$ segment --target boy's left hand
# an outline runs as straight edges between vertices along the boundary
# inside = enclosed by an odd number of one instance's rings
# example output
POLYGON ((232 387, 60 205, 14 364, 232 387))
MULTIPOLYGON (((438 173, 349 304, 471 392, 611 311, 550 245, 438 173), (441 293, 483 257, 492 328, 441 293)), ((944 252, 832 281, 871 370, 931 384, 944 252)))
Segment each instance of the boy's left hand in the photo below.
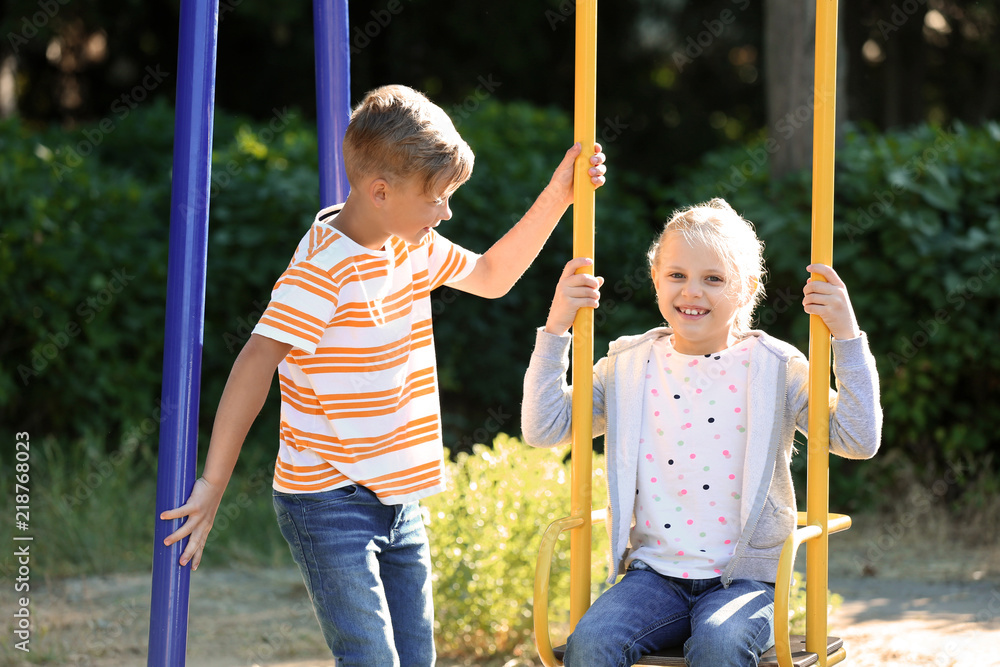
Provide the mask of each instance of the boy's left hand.
POLYGON ((820 316, 829 329, 834 338, 840 340, 856 338, 861 335, 845 284, 831 266, 820 264, 811 264, 806 267, 807 271, 821 275, 827 281, 809 279, 803 290, 804 295, 803 304, 806 313, 820 316))
MULTIPOLYGON (((568 207, 573 201, 574 190, 573 185, 575 169, 575 161, 582 151, 581 143, 577 142, 566 153, 563 159, 553 174, 548 187, 553 193, 560 197, 562 202, 568 207)), ((605 174, 607 169, 604 163, 606 159, 600 144, 594 143, 594 154, 590 158, 591 167, 588 171, 591 182, 596 189, 606 183, 605 174)))

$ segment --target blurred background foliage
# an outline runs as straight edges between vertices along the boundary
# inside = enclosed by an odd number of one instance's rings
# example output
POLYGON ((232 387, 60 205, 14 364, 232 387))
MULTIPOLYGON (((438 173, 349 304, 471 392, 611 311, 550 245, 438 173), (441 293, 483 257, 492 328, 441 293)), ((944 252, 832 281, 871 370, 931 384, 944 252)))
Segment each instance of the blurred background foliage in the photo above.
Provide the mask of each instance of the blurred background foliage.
MULTIPOLYGON (((161 377, 169 189, 171 109, 161 100, 135 110, 135 120, 108 134, 77 167, 63 168, 60 156, 89 130, 33 129, 17 118, 0 122, 0 216, 3 220, 0 266, 6 297, 0 301, 1 399, 4 423, 71 442, 85 435, 105 441, 108 452, 138 440, 155 449, 161 377)), ((992 469, 1000 418, 994 409, 1000 360, 983 352, 984 332, 1000 330, 996 252, 1000 249, 1000 127, 992 122, 981 125, 919 126, 908 130, 847 132, 838 167, 835 258, 878 361, 885 413, 884 452, 872 463, 835 462, 835 479, 850 510, 878 502, 898 471, 898 455, 933 477, 951 463, 976 473, 992 469)), ((598 271, 607 278, 597 319, 595 349, 599 355, 613 337, 660 324, 643 255, 657 228, 674 207, 722 195, 755 224, 766 245, 769 293, 757 315, 761 327, 807 350, 807 321, 799 304, 809 250, 810 178, 806 171, 776 181, 768 175, 765 139, 713 150, 670 184, 617 165, 609 184, 598 193, 598 271)), ((268 300, 271 287, 316 209, 315 127, 296 109, 262 122, 219 112, 216 126, 201 399, 202 452, 229 369, 268 300)), ((568 214, 547 248, 509 296, 489 302, 444 288, 433 295, 447 448, 457 454, 502 433, 518 434, 521 385, 536 327, 543 324, 556 280, 572 249, 568 214)), ((477 155, 476 176, 453 198, 454 217, 443 230, 456 241, 481 252, 528 208, 571 139, 570 120, 561 110, 488 99, 461 126, 477 155)), ((275 390, 248 438, 248 446, 272 455, 278 408, 275 390)), ((952 485, 952 500, 981 485, 952 485)))
MULTIPOLYGON (((39 570, 57 576, 149 568, 152 522, 161 381, 179 2, 7 0, 0 25, 0 424, 35 435, 36 521, 62 536, 38 557, 39 570)), ((832 507, 846 511, 898 509, 912 497, 934 498, 969 541, 1000 532, 998 357, 987 350, 1000 326, 1000 126, 1000 46, 996 0, 870 0, 842 4, 835 258, 877 359, 885 418, 882 453, 871 462, 831 461, 832 507)), ((595 352, 600 355, 610 339, 660 324, 643 254, 672 209, 721 195, 754 223, 767 248, 767 296, 757 315, 760 327, 807 350, 807 320, 799 304, 809 256, 811 84, 800 80, 813 44, 796 0, 623 0, 600 3, 597 132, 611 163, 611 180, 597 195, 597 271, 607 279, 596 321, 595 352)), ((443 288, 432 295, 451 487, 426 503, 438 578, 436 603, 450 623, 438 630, 442 651, 482 656, 523 652, 528 632, 524 605, 531 595, 526 572, 543 523, 566 509, 563 453, 531 451, 503 434, 518 434, 521 382, 537 326, 543 324, 557 277, 572 248, 568 214, 535 264, 506 298, 488 302, 443 288)), ((527 210, 572 140, 574 1, 464 3, 453 0, 351 0, 352 95, 392 81, 423 89, 449 113, 476 153, 475 176, 456 195, 443 234, 482 252, 527 210)), ((318 207, 311 3, 220 0, 219 50, 200 424, 202 456, 227 373, 269 298, 270 290, 318 207)), ((269 518, 278 406, 276 387, 250 434, 204 560, 208 566, 290 564, 287 549, 269 518)), ((0 486, 10 488, 10 466, 1 466, 0 486)), ((805 458, 795 457, 799 482, 805 458)))
MULTIPOLYGON (((49 439, 50 481, 81 503, 107 478, 108 461, 151 475, 158 441, 173 119, 179 2, 9 0, 0 18, 0 336, 0 423, 49 439)), ((914 487, 950 479, 941 495, 957 510, 997 506, 998 357, 985 349, 1000 325, 996 255, 1000 239, 1000 47, 995 0, 873 0, 842 4, 835 259, 877 357, 886 419, 882 454, 870 463, 832 461, 835 507, 849 511, 893 506, 914 487)), ((798 5, 791 0, 624 0, 600 5, 597 134, 611 160, 611 180, 598 194, 597 266, 606 280, 594 344, 599 355, 611 339, 659 324, 643 253, 672 208, 722 195, 755 224, 767 247, 768 297, 757 315, 762 328, 807 349, 807 320, 798 304, 809 253, 811 90, 771 71, 776 62, 798 63, 812 44, 802 23, 774 21, 798 5)), ((389 82, 405 83, 424 90, 450 114, 477 154, 475 176, 456 195, 444 234, 482 252, 526 211, 572 140, 573 0, 497 4, 431 0, 351 1, 352 95, 389 82)), ((270 290, 318 206, 311 3, 221 0, 201 414, 201 455, 230 366, 268 300, 270 290)), ((568 214, 540 257, 507 297, 490 303, 444 288, 433 295, 446 444, 455 458, 502 433, 518 433, 522 375, 572 241, 568 214)), ((250 434, 238 474, 248 485, 273 457, 278 405, 275 390, 250 434)))
MULTIPOLYGON (((798 126, 812 93, 808 88, 789 98, 788 108, 770 108, 773 89, 793 83, 773 68, 794 60, 809 72, 811 16, 787 12, 809 5, 795 0, 621 0, 599 4, 598 119, 621 127, 613 155, 644 173, 670 179, 714 146, 751 137, 766 124, 781 132, 780 119, 790 113, 785 125, 798 126)), ((474 4, 455 0, 350 0, 351 77, 354 95, 391 81, 423 89, 449 111, 459 110, 486 87, 499 99, 570 109, 573 98, 574 0, 474 4)), ((134 0, 8 0, 0 21, 0 103, 0 115, 19 114, 33 122, 55 122, 69 126, 110 117, 154 97, 174 98, 179 0, 151 3, 134 0)), ((928 121, 943 125, 956 119, 975 124, 997 116, 1000 108, 1000 43, 997 39, 998 6, 996 0, 867 0, 841 4, 841 93, 837 105, 844 118, 882 130, 928 121)), ((282 106, 302 109, 308 120, 314 117, 312 4, 308 1, 220 0, 217 100, 220 108, 264 120, 282 106)))

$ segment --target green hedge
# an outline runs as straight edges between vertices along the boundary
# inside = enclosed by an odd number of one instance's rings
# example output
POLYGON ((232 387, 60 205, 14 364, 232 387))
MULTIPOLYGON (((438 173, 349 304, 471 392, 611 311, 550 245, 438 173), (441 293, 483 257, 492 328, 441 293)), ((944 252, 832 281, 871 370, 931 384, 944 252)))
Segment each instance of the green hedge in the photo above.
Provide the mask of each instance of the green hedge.
MULTIPOLYGON (((14 120, 0 121, 0 274, 6 293, 0 304, 0 408, 4 423, 67 443, 87 433, 105 441, 108 451, 156 445, 162 360, 173 111, 153 102, 114 123, 69 130, 29 127, 14 120)), ((886 468, 898 455, 930 466, 928 475, 942 477, 946 466, 982 465, 995 446, 1000 417, 994 409, 1000 358, 983 350, 1000 323, 995 260, 1000 238, 1000 127, 994 122, 978 127, 922 127, 882 135, 852 129, 837 154, 835 259, 878 360, 886 419, 884 434, 886 468)), ((808 173, 773 184, 768 177, 768 157, 782 146, 775 140, 716 151, 669 187, 616 163, 614 140, 606 146, 611 168, 609 185, 598 192, 597 268, 607 279, 597 320, 595 351, 599 356, 610 338, 659 324, 644 264, 644 249, 673 207, 723 195, 756 223, 765 244, 770 275, 761 326, 805 349, 807 320, 798 304, 809 251, 810 190, 808 173)), ((217 114, 203 362, 201 432, 207 433, 231 364, 268 299, 270 289, 318 206, 315 130, 293 110, 275 109, 271 118, 255 121, 217 114)), ((446 444, 455 453, 517 428, 523 375, 536 327, 543 322, 560 269, 572 252, 569 214, 537 261, 506 298, 489 302, 443 288, 433 295, 446 444)), ((526 210, 573 139, 568 117, 556 111, 485 99, 457 120, 477 156, 475 176, 456 194, 443 234, 482 252, 526 210)), ((857 504, 866 499, 860 491, 886 481, 879 465, 835 462, 835 484, 857 504)), ((278 403, 273 393, 247 442, 272 456, 278 403)), ((971 477, 949 473, 949 495, 957 496, 971 477)))
MULTIPOLYGON (((1000 330, 1000 278, 996 277, 1000 247, 1000 125, 990 122, 981 127, 922 127, 880 135, 851 130, 838 150, 835 189, 834 265, 847 285, 862 329, 867 332, 879 371, 884 418, 882 465, 847 463, 834 458, 834 491, 839 503, 855 506, 885 492, 883 470, 891 477, 899 456, 927 467, 925 483, 946 479, 948 496, 956 499, 990 462, 1000 430, 1000 414, 994 408, 1000 389, 1000 358, 988 350, 996 330, 1000 330)), ((764 242, 769 276, 765 301, 758 313, 761 327, 808 350, 808 319, 801 310, 801 291, 810 254, 811 186, 810 174, 798 174, 775 184, 767 176, 767 154, 781 146, 763 141, 711 154, 681 182, 661 191, 662 214, 674 205, 723 196, 755 224, 764 242)), ((996 479, 986 486, 997 490, 996 479)), ((940 485, 934 494, 946 495, 940 485)))
MULTIPOLYGON (((142 422, 159 420, 168 234, 173 112, 162 104, 148 104, 112 126, 64 130, 27 127, 14 120, 0 121, 0 217, 3 221, 0 274, 8 296, 0 303, 2 366, 0 370, 0 409, 17 428, 56 436, 68 441, 89 433, 107 439, 109 448, 149 436, 135 431, 142 422)), ((215 130, 204 337, 201 430, 206 435, 231 365, 268 300, 271 289, 319 206, 315 128, 305 124, 294 110, 276 110, 270 119, 254 122, 218 113, 215 130)), ((517 429, 521 378, 530 353, 534 327, 543 323, 556 279, 570 256, 571 229, 568 215, 550 245, 518 286, 501 301, 485 301, 444 289, 433 295, 447 443, 456 452, 501 430, 517 429)), ((477 153, 475 177, 453 199, 454 218, 442 227, 443 234, 481 252, 511 227, 539 193, 573 139, 569 120, 560 112, 485 100, 460 118, 460 128, 477 153)), ((643 205, 613 184, 598 193, 609 221, 622 229, 598 245, 609 266, 626 269, 634 247, 646 240, 643 205)), ((277 426, 277 402, 273 393, 248 440, 272 448, 277 426)), ((627 303, 616 309, 618 318, 635 315, 627 303)))
MULTIPOLYGON (((476 444, 472 453, 460 453, 455 462, 446 466, 450 482, 446 491, 423 501, 431 548, 434 575, 436 643, 441 654, 480 658, 534 655, 532 628, 535 568, 541 536, 551 521, 570 515, 570 468, 564 458, 567 450, 532 449, 515 439, 499 433, 490 446, 476 444)), ((549 618, 554 640, 564 641, 569 629, 569 539, 565 532, 560 538, 553 558, 550 580, 549 618)), ((607 569, 607 535, 602 525, 593 530, 592 577, 593 596, 603 590, 607 569)), ((593 488, 594 507, 604 507, 607 498, 603 456, 595 455, 592 463, 595 474, 593 488)))

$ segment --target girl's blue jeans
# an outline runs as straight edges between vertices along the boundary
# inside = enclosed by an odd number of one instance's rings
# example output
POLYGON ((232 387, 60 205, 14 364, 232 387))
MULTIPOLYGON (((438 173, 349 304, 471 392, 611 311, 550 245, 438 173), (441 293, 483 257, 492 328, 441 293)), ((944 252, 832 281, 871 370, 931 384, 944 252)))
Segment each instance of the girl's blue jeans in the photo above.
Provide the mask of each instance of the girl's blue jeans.
POLYGON ((275 491, 273 500, 279 526, 301 573, 325 638, 340 667, 429 667, 435 664, 430 553, 419 504, 384 506, 371 491, 361 486, 350 486, 314 494, 286 494, 275 491))
POLYGON ((640 561, 634 561, 622 580, 603 593, 583 616, 569 640, 564 662, 567 667, 630 667, 643 656, 658 650, 683 645, 686 663, 693 667, 748 667, 758 665, 760 657, 773 643, 774 586, 770 584, 746 579, 735 579, 727 589, 723 587, 719 578, 696 580, 662 576, 640 561))

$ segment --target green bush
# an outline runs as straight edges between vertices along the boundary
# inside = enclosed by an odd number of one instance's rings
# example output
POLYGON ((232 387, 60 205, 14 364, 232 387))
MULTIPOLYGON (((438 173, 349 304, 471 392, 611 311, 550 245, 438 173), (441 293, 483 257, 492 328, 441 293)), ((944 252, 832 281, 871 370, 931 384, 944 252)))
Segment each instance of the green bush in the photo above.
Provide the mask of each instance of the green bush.
MULTIPOLYGON (((949 483, 948 496, 954 499, 971 488, 969 466, 977 466, 996 446, 1000 415, 993 407, 1000 385, 1000 357, 983 352, 991 333, 1000 327, 1000 279, 996 278, 1000 233, 1000 125, 990 122, 981 127, 922 127, 880 135, 850 131, 836 158, 834 265, 848 286, 861 328, 868 333, 879 370, 884 417, 882 466, 832 459, 835 502, 850 509, 866 505, 893 475, 890 463, 897 454, 927 467, 927 484, 939 479, 948 465, 966 469, 949 483)), ((757 316, 763 328, 808 350, 808 319, 801 310, 801 292, 810 253, 811 183, 808 173, 796 174, 779 183, 769 182, 764 143, 712 153, 682 182, 660 192, 665 210, 720 195, 753 222, 766 245, 768 294, 757 316)))
MULTIPOLYGON (((31 498, 30 524, 45 548, 38 551, 34 563, 45 577, 81 576, 148 571, 153 561, 156 486, 154 449, 151 439, 130 441, 108 453, 103 439, 94 437, 79 440, 71 447, 63 446, 53 437, 31 440, 30 478, 31 498)), ((208 568, 227 568, 235 565, 295 567, 275 520, 271 497, 273 454, 266 459, 250 450, 241 457, 219 509, 201 565, 208 568)), ((13 465, 0 467, 0 486, 14 489, 13 465)), ((16 559, 9 554, 0 557, 0 573, 5 575, 16 570, 16 559)), ((13 522, 0 524, 0 539, 10 540, 15 528, 13 522)))
MULTIPOLYGON (((431 546, 437 646, 442 655, 475 661, 534 659, 532 616, 534 575, 541 535, 551 521, 570 514, 570 469, 565 450, 533 449, 501 433, 490 448, 481 444, 447 464, 448 490, 422 501, 431 546)), ((101 440, 82 441, 76 448, 60 448, 52 438, 33 443, 33 487, 46 489, 33 506, 31 521, 48 547, 38 553, 37 567, 45 577, 80 576, 147 571, 152 562, 155 481, 146 471, 153 466, 151 447, 146 443, 105 456, 101 440)), ((201 565, 209 570, 241 564, 250 567, 295 567, 273 517, 269 488, 273 465, 252 455, 243 457, 220 507, 201 565)), ((560 538, 553 558, 550 582, 549 620, 553 642, 564 642, 569 626, 569 540, 566 532, 560 538)), ((594 526, 591 579, 593 599, 605 590, 607 535, 602 526, 594 526)), ((796 574, 790 601, 792 633, 803 633, 805 597, 800 574, 796 574)), ((607 493, 603 455, 595 454, 592 462, 594 473, 593 506, 604 507, 607 493)), ((10 555, 0 559, 0 573, 11 574, 17 566, 10 555)), ((0 468, 0 484, 13 488, 12 469, 0 468)), ((0 539, 11 540, 14 525, 2 524, 0 539)), ((831 605, 839 604, 839 596, 831 595, 831 605)))
MULTIPOLYGON (((532 609, 535 566, 541 536, 549 523, 570 513, 569 465, 563 461, 565 450, 534 449, 502 434, 495 438, 492 448, 477 444, 473 453, 459 453, 456 462, 448 464, 449 490, 422 501, 427 519, 433 566, 437 647, 442 654, 481 658, 532 655, 532 609)), ((562 642, 568 629, 569 541, 564 532, 554 555, 550 583, 550 620, 554 637, 562 642)), ((606 574, 607 535, 600 525, 594 529, 592 560, 594 595, 599 594, 606 574)), ((595 473, 593 494, 595 508, 606 504, 602 456, 595 455, 593 465, 595 473)))
MULTIPOLYGON (((806 631, 806 598, 805 577, 798 571, 793 572, 791 589, 789 593, 789 634, 805 635, 806 631)), ((841 595, 828 591, 828 613, 830 613, 842 604, 843 599, 841 595)))
MULTIPOLYGON (((141 424, 152 424, 141 437, 154 440, 160 407, 173 113, 163 103, 148 103, 102 134, 95 126, 70 130, 29 127, 14 119, 0 121, 0 276, 6 291, 0 303, 0 419, 22 430, 54 437, 66 447, 85 436, 104 442, 107 454, 131 445, 141 424)), ((1000 280, 994 280, 1000 233, 1000 126, 989 122, 981 127, 922 127, 882 135, 852 130, 837 155, 835 258, 878 361, 885 418, 883 460, 899 455, 927 468, 928 481, 947 479, 952 500, 972 488, 962 466, 980 466, 994 446, 1000 415, 991 407, 1000 381, 1000 357, 982 353, 984 334, 1000 326, 1000 280)), ((277 110, 269 120, 253 121, 217 113, 202 372, 200 432, 207 434, 230 366, 269 298, 271 288, 318 207, 315 129, 293 110, 277 110)), ((671 208, 722 195, 755 222, 765 244, 770 275, 759 323, 773 334, 807 348, 807 320, 799 306, 809 249, 811 197, 808 172, 771 183, 764 142, 712 152, 679 182, 666 186, 615 163, 615 142, 609 142, 610 183, 597 193, 597 271, 607 279, 596 321, 595 357, 611 338, 660 323, 647 278, 643 251, 671 208)), ((446 446, 455 454, 502 431, 517 431, 522 380, 536 326, 543 323, 557 277, 572 250, 568 215, 538 259, 506 298, 490 302, 444 289, 433 294, 446 446)), ((526 210, 573 139, 566 114, 522 104, 484 100, 458 123, 477 155, 475 177, 454 196, 454 216, 441 232, 476 251, 483 251, 526 210)), ((895 476, 888 467, 833 459, 834 493, 848 511, 864 505, 895 476)), ((247 441, 258 455, 272 457, 279 404, 273 392, 247 441)), ((991 487, 976 485, 980 497, 991 487)))
MULTIPOLYGON (((447 445, 453 452, 469 449, 472 443, 488 441, 479 429, 490 420, 490 412, 510 415, 500 427, 509 432, 517 428, 524 372, 534 343, 535 329, 544 324, 557 281, 566 262, 572 257, 572 207, 530 269, 505 297, 498 300, 485 300, 445 288, 433 294, 437 346, 447 445)), ((477 252, 484 252, 523 215, 547 183, 573 139, 572 125, 566 114, 521 103, 505 104, 487 101, 457 126, 476 154, 474 177, 453 196, 453 219, 442 224, 440 231, 451 239, 477 252)), ((643 180, 628 173, 627 165, 615 164, 614 143, 604 146, 609 162, 609 183, 596 192, 596 270, 607 279, 602 308, 595 317, 595 355, 607 349, 607 341, 624 331, 655 325, 660 318, 653 305, 643 254, 652 234, 649 213, 642 199, 629 193, 626 184, 643 180)))
MULTIPOLYGON (((0 304, 2 365, 0 369, 0 410, 21 428, 69 440, 92 433, 105 439, 112 452, 140 422, 159 418, 166 288, 173 111, 163 103, 151 103, 137 109, 106 133, 92 126, 73 130, 31 128, 14 119, 1 121, 0 208, 0 274, 8 296, 0 304)), ((254 122, 219 112, 215 122, 202 377, 201 432, 207 433, 231 365, 267 302, 272 287, 319 206, 315 127, 306 124, 295 110, 278 110, 272 118, 254 122)), ((434 295, 445 425, 452 450, 468 449, 490 414, 506 415, 501 426, 508 431, 517 423, 521 378, 530 354, 534 327, 542 324, 562 265, 570 258, 570 223, 565 220, 536 264, 507 298, 490 302, 444 289, 434 295)), ((455 217, 441 228, 446 235, 480 253, 511 227, 542 189, 573 138, 570 123, 560 112, 488 100, 460 119, 460 128, 477 153, 475 176, 454 198, 455 217)), ((598 260, 607 263, 610 281, 635 258, 633 239, 644 239, 642 205, 619 186, 610 184, 598 194, 603 214, 617 230, 598 245, 598 260)), ((278 426, 278 403, 273 394, 251 434, 273 443, 278 426)), ((619 296, 620 306, 604 310, 621 320, 636 315, 631 303, 619 296)))
MULTIPOLYGON (((138 425, 152 418, 157 423, 170 407, 160 405, 167 267, 173 111, 160 102, 138 110, 110 132, 49 130, 35 131, 12 120, 0 124, 0 149, 12 158, 0 167, 0 216, 4 221, 0 273, 9 296, 0 303, 0 316, 6 324, 0 336, 3 364, 0 374, 0 407, 20 429, 48 434, 68 442, 91 435, 105 440, 108 453, 129 440, 138 425)), ((294 114, 266 144, 259 137, 270 128, 220 114, 217 123, 219 142, 214 157, 202 377, 203 433, 207 431, 229 369, 241 346, 316 207, 315 133, 305 129, 294 114)), ((254 432, 277 433, 277 405, 272 402, 254 432)))

